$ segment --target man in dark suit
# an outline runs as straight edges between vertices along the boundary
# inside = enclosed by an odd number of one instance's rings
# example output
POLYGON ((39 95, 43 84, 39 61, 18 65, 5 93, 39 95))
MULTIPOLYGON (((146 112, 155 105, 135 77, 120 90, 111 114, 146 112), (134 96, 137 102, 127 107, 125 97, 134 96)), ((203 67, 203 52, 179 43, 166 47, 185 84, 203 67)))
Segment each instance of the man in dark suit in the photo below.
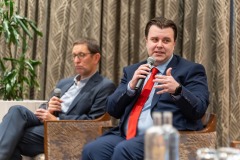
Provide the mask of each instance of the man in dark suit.
POLYGON ((72 54, 74 64, 77 76, 61 80, 56 86, 57 88, 61 89, 61 99, 53 95, 46 105, 43 105, 34 113, 22 106, 15 106, 11 107, 0 125, 0 160, 17 160, 21 159, 21 155, 34 156, 44 152, 44 132, 43 121, 48 120, 89 120, 97 118, 104 114, 106 111, 106 98, 115 90, 115 86, 112 81, 100 75, 97 70, 101 55, 100 54, 100 48, 97 42, 92 39, 85 38, 75 42, 73 45, 72 54), (56 116, 54 113, 60 113, 56 116))
POLYGON ((144 134, 147 129, 152 126, 153 122, 152 115, 152 111, 169 111, 173 113, 173 126, 180 130, 199 130, 203 128, 201 121, 202 117, 206 111, 209 103, 209 94, 206 74, 203 65, 188 61, 173 53, 177 37, 177 28, 174 22, 163 17, 157 17, 150 20, 147 24, 145 30, 146 47, 149 55, 155 59, 152 71, 150 66, 146 62, 142 62, 128 66, 123 69, 124 74, 120 84, 113 94, 108 97, 107 102, 107 110, 110 114, 112 116, 120 119, 119 125, 110 131, 84 147, 82 155, 84 160, 126 160, 144 159, 144 134), (143 103, 143 107, 140 111, 140 115, 137 121, 136 131, 134 134, 130 134, 132 125, 130 122, 135 111, 140 105, 135 108, 145 91, 140 92, 145 89, 145 85, 153 71, 157 69, 158 72, 152 81, 154 85, 150 90, 147 100, 143 103), (135 88, 140 78, 145 80, 143 84, 144 88, 136 89, 135 88))

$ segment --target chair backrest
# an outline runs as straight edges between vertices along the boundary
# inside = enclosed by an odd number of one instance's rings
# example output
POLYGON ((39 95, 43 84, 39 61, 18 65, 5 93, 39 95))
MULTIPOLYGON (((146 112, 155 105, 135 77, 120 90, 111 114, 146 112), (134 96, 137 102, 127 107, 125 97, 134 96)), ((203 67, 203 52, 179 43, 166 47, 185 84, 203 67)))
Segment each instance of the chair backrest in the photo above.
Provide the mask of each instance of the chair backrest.
POLYGON ((212 132, 216 131, 216 125, 217 121, 216 114, 210 113, 206 113, 202 119, 202 120, 204 127, 203 129, 198 132, 212 132))
POLYGON ((211 113, 207 113, 203 116, 202 120, 202 124, 203 122, 204 128, 202 130, 196 131, 180 131, 180 134, 186 134, 203 133, 214 132, 216 131, 216 127, 217 119, 216 114, 211 113))
POLYGON ((217 119, 215 114, 211 113, 206 113, 202 119, 202 120, 204 127, 202 130, 196 131, 180 131, 180 136, 179 153, 180 159, 183 160, 195 159, 196 157, 196 153, 199 148, 215 148, 216 146, 216 125, 217 119))

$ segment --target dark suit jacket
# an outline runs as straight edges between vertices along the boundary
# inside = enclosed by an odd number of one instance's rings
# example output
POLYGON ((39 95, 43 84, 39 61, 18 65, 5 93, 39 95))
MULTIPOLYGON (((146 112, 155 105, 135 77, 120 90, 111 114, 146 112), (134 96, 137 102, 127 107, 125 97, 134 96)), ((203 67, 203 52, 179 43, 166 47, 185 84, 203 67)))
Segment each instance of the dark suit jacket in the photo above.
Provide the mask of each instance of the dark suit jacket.
MULTIPOLYGON (((82 119, 80 120, 94 119, 98 118, 106 112, 106 102, 107 96, 109 96, 115 90, 115 86, 112 81, 102 76, 97 72, 91 77, 87 83, 82 89, 81 91, 76 97, 71 104, 67 112, 65 113, 60 113, 59 116, 60 120, 75 120, 82 119)), ((73 77, 65 79, 61 80, 60 80, 56 87, 61 89, 61 96, 71 87, 74 82, 74 77, 73 77)))
MULTIPOLYGON (((154 111, 171 111, 173 114, 173 125, 179 130, 198 130, 203 128, 201 121, 201 119, 205 112, 208 106, 209 102, 209 94, 206 75, 204 67, 200 64, 194 63, 186 60, 180 57, 181 56, 174 55, 173 58, 168 65, 167 68, 172 67, 172 75, 176 81, 182 84, 182 93, 179 99, 177 100, 172 96, 168 93, 160 94, 162 95, 155 94, 153 98, 151 106, 152 108, 151 112, 154 111)), ((140 94, 140 90, 132 97, 128 96, 127 91, 127 86, 129 82, 132 78, 135 71, 140 65, 147 62, 142 62, 140 63, 134 64, 123 69, 124 74, 120 84, 113 94, 107 98, 107 110, 111 116, 116 118, 120 118, 119 126, 113 129, 112 131, 117 134, 121 134, 123 137, 124 122, 127 118, 133 106, 140 94)))

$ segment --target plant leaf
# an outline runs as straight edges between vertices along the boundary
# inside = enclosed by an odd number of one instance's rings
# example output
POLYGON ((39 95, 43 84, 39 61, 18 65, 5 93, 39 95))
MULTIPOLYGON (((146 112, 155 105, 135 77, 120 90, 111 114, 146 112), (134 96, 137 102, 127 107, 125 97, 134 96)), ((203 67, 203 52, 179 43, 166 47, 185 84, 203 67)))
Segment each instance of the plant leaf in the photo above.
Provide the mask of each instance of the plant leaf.
POLYGON ((8 21, 4 19, 3 24, 3 28, 6 40, 7 43, 11 42, 10 41, 10 33, 8 25, 8 21))
POLYGON ((27 27, 27 25, 25 21, 24 22, 24 18, 17 18, 17 17, 21 17, 19 16, 16 17, 16 19, 17 21, 21 26, 24 32, 31 38, 33 38, 32 34, 30 33, 27 27))
POLYGON ((31 27, 38 35, 42 37, 43 36, 42 32, 38 30, 36 26, 32 21, 28 21, 31 27))

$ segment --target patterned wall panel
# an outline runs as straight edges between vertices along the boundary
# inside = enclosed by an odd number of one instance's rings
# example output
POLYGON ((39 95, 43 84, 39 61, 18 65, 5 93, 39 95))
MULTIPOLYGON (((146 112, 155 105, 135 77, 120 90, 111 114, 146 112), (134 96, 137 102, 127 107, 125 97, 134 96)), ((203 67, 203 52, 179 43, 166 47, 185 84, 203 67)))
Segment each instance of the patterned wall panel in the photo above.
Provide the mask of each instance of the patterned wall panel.
POLYGON ((56 82, 65 76, 66 68, 66 60, 68 49, 69 24, 70 18, 71 5, 72 1, 64 0, 66 1, 58 1, 54 0, 56 1, 52 1, 51 5, 55 7, 51 7, 50 18, 50 26, 49 30, 50 30, 49 38, 48 59, 47 63, 48 69, 47 79, 46 90, 46 94, 48 94, 50 90, 51 90, 55 87, 56 82))
POLYGON ((120 27, 116 25, 119 24, 120 20, 116 12, 120 10, 120 7, 118 2, 117 4, 115 0, 111 0, 107 1, 103 1, 102 16, 102 22, 101 41, 102 46, 103 58, 101 62, 101 70, 102 74, 106 75, 112 79, 114 81, 116 81, 115 77, 117 73, 116 71, 117 65, 116 63, 118 59, 118 48, 116 44, 117 42, 117 38, 119 35, 119 29, 120 27), (108 76, 111 75, 113 76, 108 76))
POLYGON ((212 37, 212 43, 215 43, 216 50, 215 51, 216 55, 215 66, 215 81, 212 81, 212 86, 214 86, 214 93, 215 93, 213 97, 214 100, 213 105, 214 109, 218 116, 218 120, 217 125, 218 133, 221 133, 221 135, 218 135, 218 139, 219 145, 227 144, 228 142, 229 128, 229 101, 229 23, 227 23, 227 22, 229 18, 229 12, 230 2, 219 1, 215 1, 214 6, 215 23, 215 27, 214 31, 215 37, 212 37))
POLYGON ((240 53, 239 55, 240 49, 240 2, 236 0, 235 0, 232 6, 233 7, 231 11, 232 11, 233 20, 232 22, 233 26, 234 26, 232 31, 231 38, 232 42, 230 43, 231 45, 231 49, 232 51, 230 55, 231 56, 230 71, 230 104, 231 102, 229 110, 230 108, 229 131, 229 139, 230 141, 235 140, 240 140, 240 134, 239 130, 240 126, 240 98, 240 53))

